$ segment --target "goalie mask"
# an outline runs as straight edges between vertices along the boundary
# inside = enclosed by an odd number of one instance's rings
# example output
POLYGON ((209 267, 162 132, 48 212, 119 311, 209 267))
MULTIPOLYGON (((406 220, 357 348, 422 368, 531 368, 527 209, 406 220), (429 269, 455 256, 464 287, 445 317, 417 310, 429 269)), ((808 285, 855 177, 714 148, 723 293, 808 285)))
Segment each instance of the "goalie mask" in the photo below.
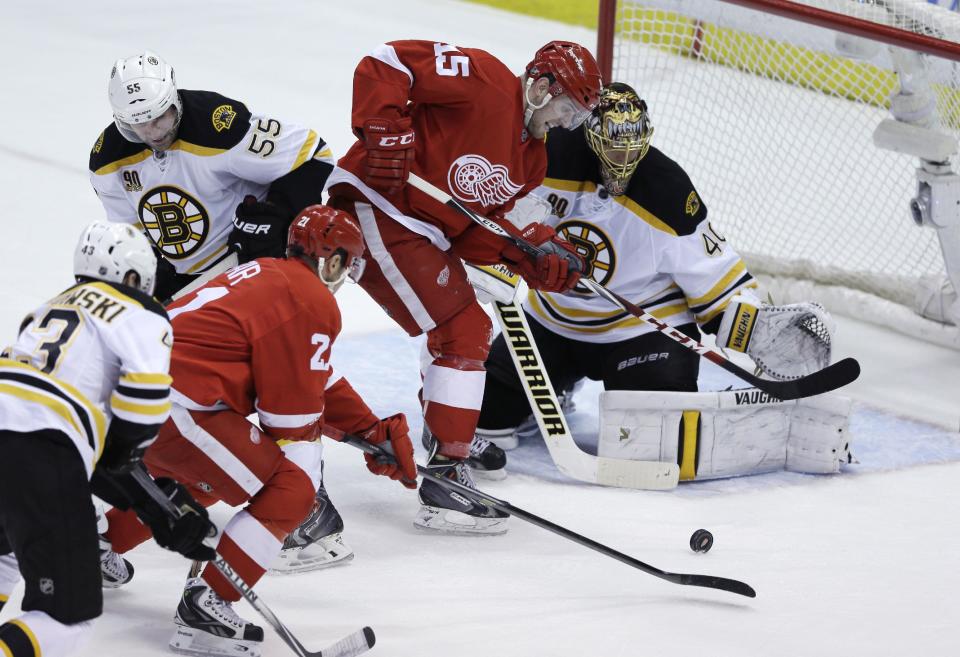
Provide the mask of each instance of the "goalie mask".
POLYGON ((625 193, 630 180, 640 161, 647 153, 654 130, 649 117, 646 104, 630 86, 622 83, 613 83, 603 88, 598 106, 584 125, 587 142, 600 161, 603 185, 611 195, 617 196, 625 193))
POLYGON ((311 205, 301 211, 290 225, 288 233, 287 256, 301 256, 317 260, 317 274, 334 294, 348 277, 354 282, 358 282, 362 276, 365 266, 363 255, 365 247, 361 229, 354 219, 348 213, 323 205, 311 205), (328 262, 328 258, 339 254, 341 258, 337 269, 332 269, 328 262))

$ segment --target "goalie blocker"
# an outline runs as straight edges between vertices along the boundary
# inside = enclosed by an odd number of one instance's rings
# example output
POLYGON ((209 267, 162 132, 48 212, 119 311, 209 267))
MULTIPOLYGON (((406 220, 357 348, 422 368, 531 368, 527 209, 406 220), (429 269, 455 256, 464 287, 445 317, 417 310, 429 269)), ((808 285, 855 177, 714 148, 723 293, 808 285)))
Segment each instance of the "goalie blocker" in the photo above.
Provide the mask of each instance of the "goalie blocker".
POLYGON ((699 480, 766 473, 783 470, 806 473, 830 474, 839 472, 840 464, 851 462, 848 429, 851 400, 833 393, 799 400, 780 401, 755 388, 729 391, 688 393, 668 392, 605 391, 600 394, 600 428, 598 453, 600 457, 677 463, 680 467, 680 481, 699 480))

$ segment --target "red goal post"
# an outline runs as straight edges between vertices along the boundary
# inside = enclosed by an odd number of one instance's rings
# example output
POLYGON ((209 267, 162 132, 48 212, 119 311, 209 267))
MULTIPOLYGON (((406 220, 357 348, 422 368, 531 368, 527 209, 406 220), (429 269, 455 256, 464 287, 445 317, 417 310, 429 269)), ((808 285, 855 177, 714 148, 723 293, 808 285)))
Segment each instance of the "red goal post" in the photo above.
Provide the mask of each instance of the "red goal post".
POLYGON ((687 169, 710 211, 711 221, 731 234, 730 239, 778 302, 817 298, 832 309, 885 324, 960 349, 960 305, 955 294, 960 282, 960 208, 945 216, 942 201, 960 201, 960 179, 954 174, 960 123, 960 15, 922 0, 600 0, 597 55, 605 80, 630 82, 648 102, 655 129, 654 143, 687 169), (937 218, 919 229, 918 182, 932 184, 937 218))

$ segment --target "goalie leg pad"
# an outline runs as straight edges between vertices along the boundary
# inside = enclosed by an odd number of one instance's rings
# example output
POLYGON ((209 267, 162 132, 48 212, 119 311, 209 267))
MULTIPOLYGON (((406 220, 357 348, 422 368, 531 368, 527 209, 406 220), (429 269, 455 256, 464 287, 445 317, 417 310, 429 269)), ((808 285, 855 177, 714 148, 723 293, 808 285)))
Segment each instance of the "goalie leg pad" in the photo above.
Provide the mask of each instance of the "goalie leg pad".
POLYGON ((678 463, 681 481, 710 479, 770 472, 786 469, 799 472, 834 473, 839 471, 839 464, 849 457, 847 425, 850 407, 850 399, 832 395, 823 395, 817 398, 783 402, 755 389, 699 393, 608 391, 601 393, 599 457, 678 463))

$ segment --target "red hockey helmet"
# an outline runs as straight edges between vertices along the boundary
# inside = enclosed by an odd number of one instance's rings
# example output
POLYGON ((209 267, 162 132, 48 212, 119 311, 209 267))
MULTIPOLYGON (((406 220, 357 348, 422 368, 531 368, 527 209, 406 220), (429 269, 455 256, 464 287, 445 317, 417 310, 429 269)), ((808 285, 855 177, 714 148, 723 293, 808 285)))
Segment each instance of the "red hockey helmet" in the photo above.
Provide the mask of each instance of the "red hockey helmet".
POLYGON ((547 75, 551 83, 549 91, 553 98, 565 93, 584 109, 591 111, 598 105, 602 83, 601 75, 597 62, 591 53, 581 45, 572 42, 552 41, 538 50, 526 68, 527 77, 534 80, 547 75))
POLYGON ((322 269, 323 261, 341 249, 345 254, 344 260, 345 272, 337 281, 324 281, 337 287, 348 274, 355 283, 362 275, 365 263, 363 258, 364 244, 361 228, 348 213, 320 204, 309 206, 302 210, 290 225, 288 232, 288 250, 295 255, 304 255, 320 260, 322 269))

